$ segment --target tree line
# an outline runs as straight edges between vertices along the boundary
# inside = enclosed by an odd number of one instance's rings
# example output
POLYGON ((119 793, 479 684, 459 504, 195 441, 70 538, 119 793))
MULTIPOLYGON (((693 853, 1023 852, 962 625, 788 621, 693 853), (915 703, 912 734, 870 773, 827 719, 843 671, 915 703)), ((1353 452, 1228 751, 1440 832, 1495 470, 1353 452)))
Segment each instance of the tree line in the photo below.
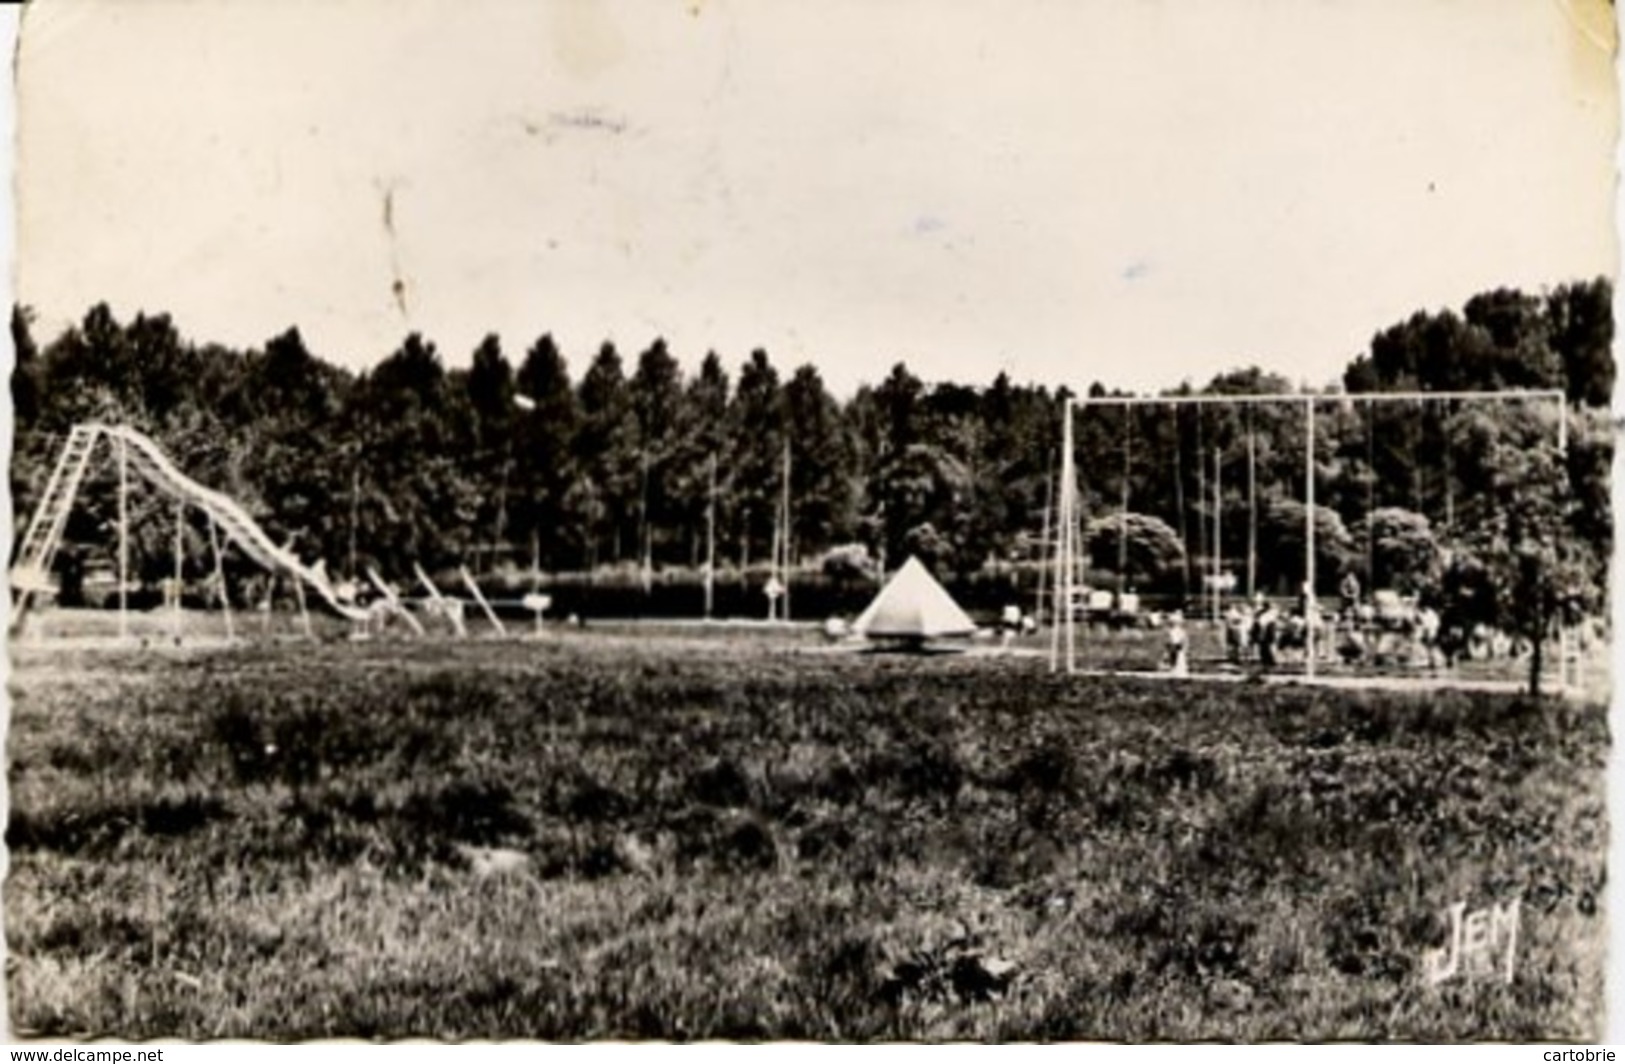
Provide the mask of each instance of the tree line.
MULTIPOLYGON (((801 566, 878 571, 916 552, 949 580, 1044 558, 1044 519, 1053 489, 1065 389, 1017 383, 1002 373, 984 385, 924 381, 899 360, 881 380, 838 399, 812 363, 785 370, 758 348, 734 370, 713 350, 689 373, 658 337, 633 355, 606 341, 584 365, 574 368, 548 333, 516 352, 491 334, 455 369, 417 332, 365 372, 350 372, 317 357, 294 327, 245 352, 187 338, 166 313, 141 313, 121 323, 104 303, 41 344, 26 306, 13 308, 15 444, 11 473, 16 527, 25 527, 68 430, 82 420, 126 422, 152 435, 192 477, 239 499, 275 537, 340 574, 466 564, 480 571, 697 570, 713 541, 718 568, 742 574, 763 565, 780 534, 801 566), (787 529, 777 521, 786 468, 791 506, 787 529)), ((1323 404, 1315 437, 1317 569, 1330 584, 1347 571, 1380 585, 1439 576, 1453 555, 1503 558, 1512 569, 1553 530, 1568 580, 1605 588, 1610 545, 1608 404, 1613 388, 1611 282, 1602 278, 1532 294, 1505 288, 1475 296, 1460 311, 1420 312, 1377 333, 1328 392, 1560 388, 1568 400, 1569 450, 1555 451, 1554 404, 1323 404)), ((1192 594, 1218 549, 1227 568, 1277 591, 1303 578, 1305 423, 1300 403, 1238 407, 1081 408, 1076 450, 1096 576, 1192 594)), ((92 557, 112 552, 113 486, 105 470, 86 485, 66 538, 92 557)), ((174 521, 162 503, 147 500, 134 509, 135 564, 145 580, 161 580, 169 568, 174 521)), ((1168 394, 1295 392, 1292 381, 1249 367, 1168 394)))

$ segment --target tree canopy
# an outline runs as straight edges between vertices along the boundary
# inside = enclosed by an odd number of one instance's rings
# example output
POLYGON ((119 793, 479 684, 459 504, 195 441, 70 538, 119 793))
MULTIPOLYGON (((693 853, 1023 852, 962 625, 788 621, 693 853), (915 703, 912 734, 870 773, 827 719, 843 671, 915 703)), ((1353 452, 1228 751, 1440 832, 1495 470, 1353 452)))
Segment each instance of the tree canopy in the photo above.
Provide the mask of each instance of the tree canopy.
MULTIPOLYGON (((431 339, 412 333, 363 374, 344 371, 310 350, 294 326, 243 352, 188 338, 166 314, 145 312, 124 323, 102 304, 55 337, 36 339, 28 307, 13 308, 15 444, 11 474, 16 521, 26 523, 69 427, 90 419, 125 421, 154 435, 190 474, 239 498, 276 534, 347 575, 368 564, 399 574, 415 563, 576 570, 646 562, 655 569, 699 564, 709 515, 714 515, 719 565, 761 565, 773 542, 788 452, 793 557, 812 566, 836 546, 896 565, 910 551, 926 553, 947 577, 1036 561, 1058 462, 1062 389, 1014 382, 1004 373, 985 383, 922 381, 903 360, 845 399, 832 395, 815 365, 782 366, 761 347, 731 368, 719 353, 677 353, 653 336, 630 362, 606 340, 576 375, 550 333, 531 341, 515 367, 499 336, 487 336, 453 369, 431 339)), ((1605 588, 1612 529, 1609 505, 1612 285, 1603 278, 1531 294, 1503 288, 1476 296, 1459 309, 1418 313, 1378 331, 1341 377, 1344 392, 1558 388, 1568 397, 1569 450, 1555 451, 1552 404, 1324 404, 1315 435, 1317 571, 1325 591, 1348 569, 1379 585, 1418 586, 1474 566, 1506 619, 1532 608, 1548 621, 1574 588, 1605 588)), ((1077 420, 1077 464, 1096 568, 1117 569, 1116 514, 1128 507, 1130 578, 1183 589, 1211 567, 1214 535, 1231 571, 1253 556, 1259 588, 1294 591, 1302 576, 1304 423, 1298 403, 1238 407, 1099 409, 1077 420)), ((105 553, 109 482, 91 479, 67 540, 105 553)), ((1289 393, 1288 380, 1245 366, 1169 394, 1289 393)), ((153 535, 154 573, 163 573, 164 536, 153 535)))

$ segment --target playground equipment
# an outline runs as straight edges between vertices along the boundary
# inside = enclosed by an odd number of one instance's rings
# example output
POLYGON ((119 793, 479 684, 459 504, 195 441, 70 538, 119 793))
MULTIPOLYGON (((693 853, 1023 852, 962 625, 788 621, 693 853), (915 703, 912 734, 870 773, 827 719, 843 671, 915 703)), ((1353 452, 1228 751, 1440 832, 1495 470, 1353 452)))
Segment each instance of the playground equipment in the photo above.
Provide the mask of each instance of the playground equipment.
MULTIPOLYGON (((458 571, 461 580, 475 602, 479 606, 496 633, 500 636, 507 636, 507 630, 487 598, 483 594, 475 581, 464 567, 460 567, 458 571)), ((540 622, 540 616, 538 611, 537 623, 539 628, 540 622)))
POLYGON ((790 618, 790 585, 792 546, 791 501, 790 493, 791 451, 788 439, 783 448, 780 498, 777 503, 771 553, 770 576, 763 590, 768 602, 767 620, 788 622, 790 618))
POLYGON ((406 622, 416 635, 422 636, 427 634, 425 628, 408 609, 390 585, 379 576, 376 571, 369 567, 366 571, 369 581, 381 596, 381 602, 388 613, 399 617, 406 622))
MULTIPOLYGON (((411 606, 430 616, 443 618, 457 636, 465 637, 464 605, 477 605, 499 637, 508 634, 494 607, 465 568, 458 571, 470 599, 444 594, 416 564, 413 573, 426 591, 425 597, 406 601, 370 567, 365 577, 379 597, 368 606, 357 602, 353 585, 335 586, 322 560, 308 565, 287 547, 278 545, 239 502, 186 476, 155 441, 137 429, 122 424, 86 423, 72 428, 16 553, 10 573, 13 596, 10 623, 14 633, 38 597, 57 591, 50 574, 72 509, 86 476, 105 441, 118 470, 117 569, 120 638, 128 636, 129 534, 129 470, 133 467, 143 479, 176 502, 176 572, 170 586, 179 629, 182 539, 186 507, 202 510, 208 520, 208 542, 213 553, 215 582, 224 608, 228 639, 237 633, 226 597, 222 558, 225 545, 234 544, 274 577, 291 579, 306 634, 312 631, 306 607, 306 590, 313 591, 333 612, 367 632, 379 630, 392 618, 400 619, 416 636, 428 633, 411 606)), ((269 597, 259 607, 268 612, 269 597)))
MULTIPOLYGON (((1303 489, 1304 519, 1304 672, 1314 678, 1321 650, 1317 635, 1319 607, 1316 592, 1316 414, 1321 406, 1366 406, 1368 411, 1387 403, 1421 407, 1430 402, 1551 402, 1557 407, 1556 432, 1559 452, 1567 454, 1567 404, 1564 392, 1554 389, 1507 389, 1496 391, 1467 391, 1352 393, 1206 394, 1150 396, 1117 395, 1067 398, 1063 412, 1060 469, 1055 497, 1053 533, 1050 524, 1051 507, 1046 506, 1044 543, 1052 552, 1055 627, 1052 631, 1050 661, 1052 670, 1076 671, 1076 612, 1067 605, 1076 602, 1086 573, 1082 549, 1082 522, 1074 430, 1075 412, 1111 406, 1122 408, 1124 468, 1120 504, 1126 527, 1134 434, 1131 412, 1150 405, 1171 408, 1237 407, 1245 412, 1248 511, 1256 511, 1256 427, 1250 412, 1266 403, 1300 408, 1304 419, 1303 489)), ((1212 596, 1211 611, 1216 622, 1220 612, 1220 586, 1226 574, 1222 566, 1219 520, 1222 509, 1223 451, 1212 450, 1210 471, 1198 439, 1199 495, 1206 495, 1206 473, 1212 473, 1212 574, 1202 584, 1212 596)), ((1558 686, 1568 687, 1570 670, 1578 665, 1569 652, 1567 628, 1560 632, 1558 686)), ((1249 512, 1247 582, 1249 593, 1254 589, 1257 550, 1256 513, 1249 512)), ((1126 535, 1120 532, 1119 569, 1123 569, 1126 535)), ((1368 456, 1374 446, 1368 419, 1366 445, 1368 456)), ((1207 539, 1204 528, 1197 533, 1199 542, 1207 539)), ((1176 493, 1183 480, 1175 475, 1176 493)), ((1175 502, 1183 509, 1182 493, 1175 502)))
POLYGON ((443 595, 419 565, 414 562, 413 569, 420 583, 427 591, 429 598, 428 603, 433 613, 443 617, 451 626, 456 635, 461 638, 467 636, 467 629, 463 619, 463 604, 461 600, 443 595))
POLYGON ((33 599, 54 589, 49 576, 73 504, 99 444, 105 440, 112 449, 119 473, 118 538, 118 573, 121 635, 127 634, 127 591, 129 568, 128 472, 132 465, 152 485, 177 501, 182 512, 187 505, 204 511, 209 521, 217 579, 221 574, 220 532, 270 573, 291 577, 303 608, 303 589, 313 590, 334 612, 357 623, 366 620, 366 611, 341 600, 322 565, 307 565, 292 551, 277 544, 238 502, 185 476, 151 438, 127 425, 87 423, 74 426, 46 485, 45 490, 23 537, 10 576, 14 595, 9 625, 15 632, 33 599))

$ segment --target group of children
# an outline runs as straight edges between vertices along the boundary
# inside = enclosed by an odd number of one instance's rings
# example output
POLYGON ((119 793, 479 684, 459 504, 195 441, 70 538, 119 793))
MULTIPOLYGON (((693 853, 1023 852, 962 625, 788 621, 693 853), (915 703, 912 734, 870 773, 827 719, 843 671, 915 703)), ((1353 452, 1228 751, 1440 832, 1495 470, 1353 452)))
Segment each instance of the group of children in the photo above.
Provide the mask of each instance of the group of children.
MULTIPOLYGON (((1255 651, 1259 666, 1268 669, 1277 665, 1277 653, 1288 635, 1289 620, 1275 603, 1261 593, 1256 596, 1251 609, 1240 603, 1232 603, 1224 612, 1223 623, 1227 655, 1232 664, 1240 664, 1249 650, 1255 651)), ((1175 675, 1187 675, 1189 642, 1182 611, 1176 610, 1169 616, 1166 629, 1164 669, 1175 675)), ((1308 619, 1311 606, 1306 594, 1300 606, 1303 625, 1311 623, 1308 619)))
MULTIPOLYGON (((1225 613, 1226 640, 1232 661, 1239 661, 1246 647, 1256 648, 1259 664, 1266 668, 1275 666, 1283 619, 1280 608, 1260 593, 1251 612, 1233 603, 1225 613)), ((1182 610, 1174 610, 1164 618, 1162 626, 1165 635, 1163 669, 1173 676, 1189 676, 1189 635, 1182 610)), ((1017 631, 1025 631, 1032 620, 1013 607, 1007 607, 1001 620, 1001 628, 1006 645, 1017 631)))

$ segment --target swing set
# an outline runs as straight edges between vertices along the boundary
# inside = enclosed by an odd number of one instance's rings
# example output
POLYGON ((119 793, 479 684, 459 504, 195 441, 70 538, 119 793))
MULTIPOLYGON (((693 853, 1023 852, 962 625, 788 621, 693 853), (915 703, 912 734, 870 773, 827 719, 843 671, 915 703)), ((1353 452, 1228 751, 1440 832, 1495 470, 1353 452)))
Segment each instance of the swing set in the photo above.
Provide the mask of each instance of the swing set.
MULTIPOLYGON (((1304 503, 1303 613, 1304 677, 1314 679, 1321 654, 1330 649, 1320 642, 1316 560, 1316 413, 1325 406, 1366 407, 1367 463, 1375 457, 1374 415, 1379 408, 1396 406, 1425 409, 1428 403, 1513 402, 1554 402, 1558 408, 1557 441, 1560 453, 1568 453, 1567 403, 1563 391, 1555 389, 1510 389, 1498 391, 1428 391, 1318 394, 1310 393, 1067 397, 1063 410, 1059 469, 1050 504, 1046 504, 1044 544, 1054 552, 1040 582, 1040 596, 1047 581, 1053 595, 1050 671, 1077 672, 1077 603, 1087 588, 1075 431, 1076 415, 1099 416, 1107 408, 1120 408, 1123 458, 1118 511, 1118 584, 1127 589, 1130 483, 1134 467, 1134 412, 1145 407, 1173 408, 1176 418, 1174 488, 1181 543, 1187 545, 1180 412, 1193 407, 1197 418, 1198 494, 1212 503, 1211 535, 1198 505, 1198 541, 1211 546, 1209 571, 1202 574, 1202 594, 1211 622, 1220 621, 1224 596, 1238 591, 1239 579, 1224 569, 1222 527, 1225 449, 1213 447, 1210 467, 1202 454, 1202 413, 1205 408, 1241 409, 1246 443, 1248 528, 1245 589, 1249 602, 1258 594, 1257 484, 1257 408, 1266 404, 1299 408, 1305 425, 1301 497, 1304 503), (1205 481, 1211 468, 1211 495, 1205 481)), ((1566 630, 1561 632, 1559 687, 1568 686, 1571 661, 1566 630)), ((1368 541, 1366 563, 1367 587, 1374 581, 1374 550, 1368 541)), ((1367 481, 1367 513, 1375 512, 1375 475, 1367 481)), ((1446 477, 1446 524, 1453 522, 1454 498, 1446 477)))

